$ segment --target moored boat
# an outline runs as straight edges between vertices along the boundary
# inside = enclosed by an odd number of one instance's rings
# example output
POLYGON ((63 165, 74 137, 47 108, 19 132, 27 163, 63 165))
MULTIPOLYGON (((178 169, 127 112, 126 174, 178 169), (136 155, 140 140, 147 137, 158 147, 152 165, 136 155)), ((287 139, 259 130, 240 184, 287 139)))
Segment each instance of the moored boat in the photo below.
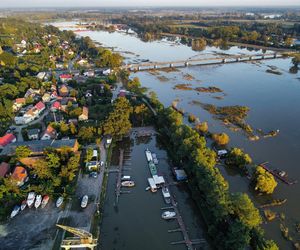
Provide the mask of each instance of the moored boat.
POLYGON ((27 200, 27 204, 30 209, 34 203, 35 197, 36 196, 34 192, 30 192, 28 195, 27 200))
POLYGON ((57 208, 61 206, 63 202, 64 198, 63 197, 59 197, 56 202, 56 206, 57 208))
POLYGON ((148 162, 150 163, 148 164, 151 175, 153 176, 158 174, 157 171, 157 169, 154 163, 151 161, 152 162, 148 162))
POLYGON ((84 195, 81 202, 81 206, 82 208, 86 208, 88 203, 88 196, 86 195, 84 195))
POLYGON ((27 204, 27 201, 25 200, 23 200, 20 207, 21 211, 22 211, 26 208, 27 204))
POLYGON ((42 208, 43 208, 48 204, 49 200, 49 196, 47 195, 45 195, 42 200, 41 207, 42 208))
POLYGON ((162 187, 162 191, 163 197, 166 203, 169 204, 171 203, 171 197, 168 187, 162 187))
POLYGON ((153 179, 154 178, 148 178, 148 182, 150 187, 151 192, 154 192, 152 193, 157 192, 157 187, 153 179))
POLYGON ((36 209, 37 208, 41 205, 42 200, 42 196, 41 195, 37 195, 36 198, 34 205, 36 209))
POLYGON ((152 161, 153 160, 151 152, 148 148, 145 150, 146 157, 148 162, 152 161))
POLYGON ((157 165, 159 162, 157 158, 157 155, 154 153, 152 153, 152 155, 153 163, 157 165))
POLYGON ((131 187, 135 186, 135 185, 134 181, 123 181, 122 183, 121 181, 121 186, 124 187, 131 187))
POLYGON ((121 181, 130 181, 131 177, 129 176, 123 176, 121 179, 121 181))
POLYGON ((10 218, 12 218, 16 216, 19 212, 20 210, 20 206, 16 205, 11 213, 10 218))
POLYGON ((162 213, 162 218, 166 220, 175 218, 176 214, 176 212, 170 211, 166 211, 162 213))

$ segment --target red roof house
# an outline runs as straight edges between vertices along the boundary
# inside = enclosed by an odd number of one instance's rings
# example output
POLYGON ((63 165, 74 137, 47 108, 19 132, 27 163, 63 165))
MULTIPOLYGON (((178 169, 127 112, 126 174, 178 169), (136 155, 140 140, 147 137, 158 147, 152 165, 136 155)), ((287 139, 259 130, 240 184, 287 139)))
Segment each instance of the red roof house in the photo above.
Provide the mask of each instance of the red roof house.
POLYGON ((4 177, 8 174, 10 167, 8 163, 4 162, 3 161, 0 165, 0 177, 4 177))
POLYGON ((44 103, 40 101, 41 102, 38 102, 35 106, 35 107, 38 111, 40 114, 45 108, 45 104, 44 103))
POLYGON ((51 111, 56 111, 61 109, 61 105, 60 102, 56 101, 52 104, 51 109, 51 111))
POLYGON ((68 74, 63 74, 61 75, 60 76, 60 80, 63 82, 67 82, 71 80, 72 80, 73 76, 72 78, 72 75, 68 74))
POLYGON ((10 134, 7 134, 2 137, 0 137, 0 148, 2 148, 9 144, 13 142, 16 142, 16 137, 12 134, 8 133, 10 134))
POLYGON ((25 182, 26 179, 28 175, 26 169, 24 167, 20 166, 16 166, 16 167, 13 172, 11 177, 16 181, 18 186, 22 186, 25 182))

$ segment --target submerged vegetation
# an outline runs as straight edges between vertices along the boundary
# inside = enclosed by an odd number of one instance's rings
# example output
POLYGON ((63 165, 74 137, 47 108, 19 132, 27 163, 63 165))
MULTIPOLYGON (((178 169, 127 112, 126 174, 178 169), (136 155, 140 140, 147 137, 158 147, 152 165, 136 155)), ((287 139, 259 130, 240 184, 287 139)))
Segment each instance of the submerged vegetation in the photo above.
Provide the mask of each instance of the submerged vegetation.
POLYGON ((214 93, 218 93, 223 92, 220 88, 216 87, 212 86, 214 87, 198 87, 194 89, 199 92, 214 93))
POLYGON ((259 191, 260 192, 268 194, 272 194, 277 185, 277 183, 273 175, 260 166, 257 166, 255 174, 255 190, 259 191))

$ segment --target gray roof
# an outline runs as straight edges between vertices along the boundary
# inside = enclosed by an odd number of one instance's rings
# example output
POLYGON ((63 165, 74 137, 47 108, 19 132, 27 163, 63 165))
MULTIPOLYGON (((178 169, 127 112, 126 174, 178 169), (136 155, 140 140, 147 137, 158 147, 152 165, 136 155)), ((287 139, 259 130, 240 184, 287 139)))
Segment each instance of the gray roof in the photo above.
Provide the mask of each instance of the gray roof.
POLYGON ((39 134, 39 131, 41 130, 37 129, 30 129, 27 131, 27 135, 30 136, 34 135, 39 134))
POLYGON ((74 147, 76 143, 76 139, 69 139, 67 140, 44 140, 28 141, 11 143, 4 147, 0 155, 11 155, 15 154, 16 147, 21 146, 28 146, 31 150, 34 153, 38 153, 43 152, 45 148, 50 147, 55 148, 59 148, 64 147, 64 146, 73 148, 74 147))

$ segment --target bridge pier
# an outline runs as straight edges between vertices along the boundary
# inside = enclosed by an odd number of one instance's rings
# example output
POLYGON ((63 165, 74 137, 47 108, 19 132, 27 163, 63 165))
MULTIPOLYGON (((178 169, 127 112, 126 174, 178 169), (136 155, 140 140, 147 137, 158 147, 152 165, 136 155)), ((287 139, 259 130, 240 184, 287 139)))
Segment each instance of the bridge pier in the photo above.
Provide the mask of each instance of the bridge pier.
POLYGON ((222 63, 226 63, 226 59, 224 57, 222 60, 222 63))
POLYGON ((137 71, 140 71, 141 69, 141 67, 139 65, 137 68, 137 71))
POLYGON ((185 67, 188 67, 189 65, 188 61, 187 63, 186 61, 184 64, 185 67))
POLYGON ((274 53, 274 58, 277 58, 277 53, 274 53))
POLYGON ((238 56, 238 58, 236 58, 236 62, 239 62, 241 60, 238 56))
POLYGON ((253 58, 251 55, 249 58, 250 62, 253 58))
POLYGON ((158 66, 156 65, 154 65, 154 69, 157 69, 158 66))
POLYGON ((265 59, 265 55, 262 55, 261 59, 265 59))
POLYGON ((172 63, 168 66, 171 68, 173 68, 173 64, 172 63))

